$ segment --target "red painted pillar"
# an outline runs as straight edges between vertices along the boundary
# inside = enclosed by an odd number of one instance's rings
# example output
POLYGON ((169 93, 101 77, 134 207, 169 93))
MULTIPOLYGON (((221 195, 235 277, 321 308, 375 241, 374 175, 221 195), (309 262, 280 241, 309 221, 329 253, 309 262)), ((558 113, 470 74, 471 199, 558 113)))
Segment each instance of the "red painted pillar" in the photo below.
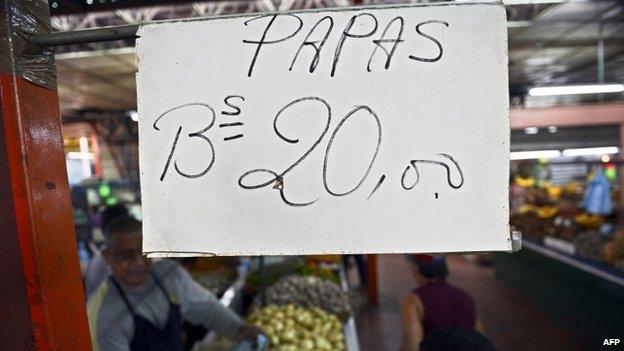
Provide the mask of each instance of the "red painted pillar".
POLYGON ((93 132, 89 134, 92 141, 93 149, 92 151, 94 155, 95 173, 96 177, 103 177, 102 151, 99 141, 99 134, 92 127, 93 132))
POLYGON ((50 52, 44 53, 26 42, 27 36, 49 28, 49 16, 47 0, 6 0, 0 2, 0 242, 0 350, 91 350, 81 277, 79 268, 71 205, 60 126, 59 104, 54 75, 42 75, 42 71, 55 72, 50 52))
POLYGON ((369 304, 374 305, 378 305, 378 289, 377 266, 377 255, 373 254, 369 254, 366 259, 367 271, 367 290, 368 294, 369 304))

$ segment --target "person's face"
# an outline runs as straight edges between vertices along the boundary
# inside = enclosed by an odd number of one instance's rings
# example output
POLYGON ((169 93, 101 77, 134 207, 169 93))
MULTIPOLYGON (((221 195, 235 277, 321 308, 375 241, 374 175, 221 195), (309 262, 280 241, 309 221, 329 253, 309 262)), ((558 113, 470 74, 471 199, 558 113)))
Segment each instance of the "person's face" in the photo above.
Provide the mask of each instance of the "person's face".
POLYGON ((139 233, 128 234, 124 233, 114 233, 112 239, 108 244, 108 246, 103 252, 103 256, 112 269, 115 279, 124 285, 132 287, 141 285, 147 279, 149 271, 149 261, 141 256, 142 242, 142 235, 139 233))

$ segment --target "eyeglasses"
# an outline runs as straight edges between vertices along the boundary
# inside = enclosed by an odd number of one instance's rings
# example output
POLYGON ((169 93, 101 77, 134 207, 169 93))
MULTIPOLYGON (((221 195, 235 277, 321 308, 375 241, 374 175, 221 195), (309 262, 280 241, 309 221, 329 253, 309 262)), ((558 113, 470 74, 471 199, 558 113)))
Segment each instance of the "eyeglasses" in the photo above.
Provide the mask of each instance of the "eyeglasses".
POLYGON ((126 250, 121 250, 113 253, 113 257, 117 262, 122 263, 127 263, 132 261, 136 259, 143 259, 142 254, 142 252, 139 248, 138 250, 132 249, 128 249, 126 250))

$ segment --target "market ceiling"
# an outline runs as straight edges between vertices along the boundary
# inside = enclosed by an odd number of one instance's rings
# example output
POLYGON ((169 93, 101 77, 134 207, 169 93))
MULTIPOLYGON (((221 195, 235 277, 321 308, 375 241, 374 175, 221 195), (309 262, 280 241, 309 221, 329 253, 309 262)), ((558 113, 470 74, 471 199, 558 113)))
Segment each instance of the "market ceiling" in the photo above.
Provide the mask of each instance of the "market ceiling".
MULTIPOLYGON (((522 96, 530 86, 588 83, 598 82, 598 46, 601 39, 604 46, 604 82, 624 82, 624 1, 612 0, 503 0, 507 7, 509 46, 509 70, 510 92, 512 96, 522 96)), ((104 26, 131 24, 160 19, 226 15, 226 14, 361 5, 372 5, 408 2, 399 0, 262 0, 246 1, 228 0, 224 1, 146 0, 51 0, 52 24, 58 30, 72 30, 104 26)), ((136 69, 132 51, 133 41, 116 42, 69 46, 57 48, 57 59, 62 110, 64 114, 86 111, 120 111, 135 108, 135 92, 134 73, 136 69)), ((613 99, 622 100, 622 94, 609 95, 606 100, 613 99)), ((574 97, 580 99, 596 99, 591 97, 574 97)))
POLYGON ((51 0, 49 1, 51 16, 71 15, 102 11, 110 11, 131 8, 136 8, 150 6, 178 5, 180 4, 193 2, 190 0, 51 0))

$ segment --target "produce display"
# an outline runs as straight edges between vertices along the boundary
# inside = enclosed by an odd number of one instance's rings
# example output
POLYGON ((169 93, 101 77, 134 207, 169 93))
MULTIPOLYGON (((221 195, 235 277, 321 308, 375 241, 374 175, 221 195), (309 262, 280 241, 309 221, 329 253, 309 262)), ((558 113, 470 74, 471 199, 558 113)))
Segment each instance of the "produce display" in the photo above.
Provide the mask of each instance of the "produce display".
POLYGON ((510 221, 511 225, 523 233, 523 237, 540 243, 544 236, 548 235, 553 236, 556 234, 556 228, 551 219, 546 219, 540 218, 536 212, 532 211, 528 211, 524 213, 513 215, 510 221))
POLYGON ((338 317, 317 308, 305 308, 296 306, 292 304, 282 306, 270 305, 255 311, 247 318, 248 322, 261 328, 269 337, 271 344, 271 350, 284 351, 301 351, 305 350, 332 351, 346 350, 342 324, 338 317))
POLYGON ((602 256, 603 246, 606 244, 607 240, 602 236, 598 233, 594 231, 586 231, 581 233, 575 238, 574 243, 576 247, 577 251, 577 255, 586 258, 597 260, 601 260, 602 256))
POLYGON ((586 213, 584 213, 577 215, 574 219, 576 224, 577 224, 583 228, 590 229, 598 229, 603 222, 603 220, 602 216, 595 215, 591 215, 586 213))
POLYGON ((218 271, 216 272, 194 272, 190 275, 192 275, 194 280, 218 297, 222 296, 232 283, 235 277, 227 272, 218 271))
POLYGON ((518 211, 521 214, 526 214, 532 212, 536 214, 540 219, 548 219, 552 218, 559 212, 559 208, 555 206, 547 205, 538 206, 530 205, 525 205, 520 207, 518 211))
MULTIPOLYGON (((313 276, 304 276, 290 275, 282 278, 273 285, 266 289, 266 301, 268 305, 284 305, 293 304, 301 307, 310 308, 319 308, 336 315, 344 321, 348 319, 351 313, 351 308, 349 302, 348 295, 335 283, 313 276)), ((259 307, 259 300, 254 301, 254 307, 259 307)))
POLYGON ((310 255, 305 257, 306 263, 313 262, 313 263, 322 264, 340 264, 341 262, 341 256, 339 255, 310 255))
POLYGON ((214 294, 219 298, 228 289, 237 276, 236 268, 238 264, 238 259, 227 257, 201 257, 199 258, 183 258, 177 260, 191 275, 195 281, 214 294))
POLYGON ((624 270, 624 231, 619 231, 615 236, 613 240, 603 246, 602 256, 605 262, 612 265, 621 270, 624 270))
POLYGON ((330 281, 337 284, 341 281, 337 273, 333 269, 312 263, 307 263, 304 265, 299 266, 296 270, 296 273, 303 276, 313 276, 330 281))
MULTIPOLYGON (((620 234, 616 229, 624 223, 623 219, 618 219, 618 211, 609 216, 587 213, 583 208, 583 200, 587 185, 578 182, 560 186, 554 186, 542 180, 538 182, 532 182, 530 178, 515 178, 515 184, 524 187, 524 191, 511 192, 510 196, 521 196, 525 204, 515 209, 515 213, 511 216, 510 223, 514 228, 522 232, 524 239, 546 245, 551 248, 566 253, 571 252, 557 246, 556 242, 552 240, 545 242, 544 237, 550 237, 565 241, 573 248, 576 256, 596 261, 596 263, 604 263, 624 271, 624 230, 620 229, 620 234)), ((613 199, 618 198, 614 192, 613 199)))
MULTIPOLYGON (((264 271, 265 284, 268 286, 272 285, 277 282, 278 279, 284 276, 295 274, 298 268, 305 263, 305 259, 298 257, 291 257, 286 258, 277 263, 266 264, 264 271)), ((245 289, 250 293, 254 294, 258 292, 261 284, 261 279, 259 270, 256 270, 249 273, 246 280, 245 289)))

